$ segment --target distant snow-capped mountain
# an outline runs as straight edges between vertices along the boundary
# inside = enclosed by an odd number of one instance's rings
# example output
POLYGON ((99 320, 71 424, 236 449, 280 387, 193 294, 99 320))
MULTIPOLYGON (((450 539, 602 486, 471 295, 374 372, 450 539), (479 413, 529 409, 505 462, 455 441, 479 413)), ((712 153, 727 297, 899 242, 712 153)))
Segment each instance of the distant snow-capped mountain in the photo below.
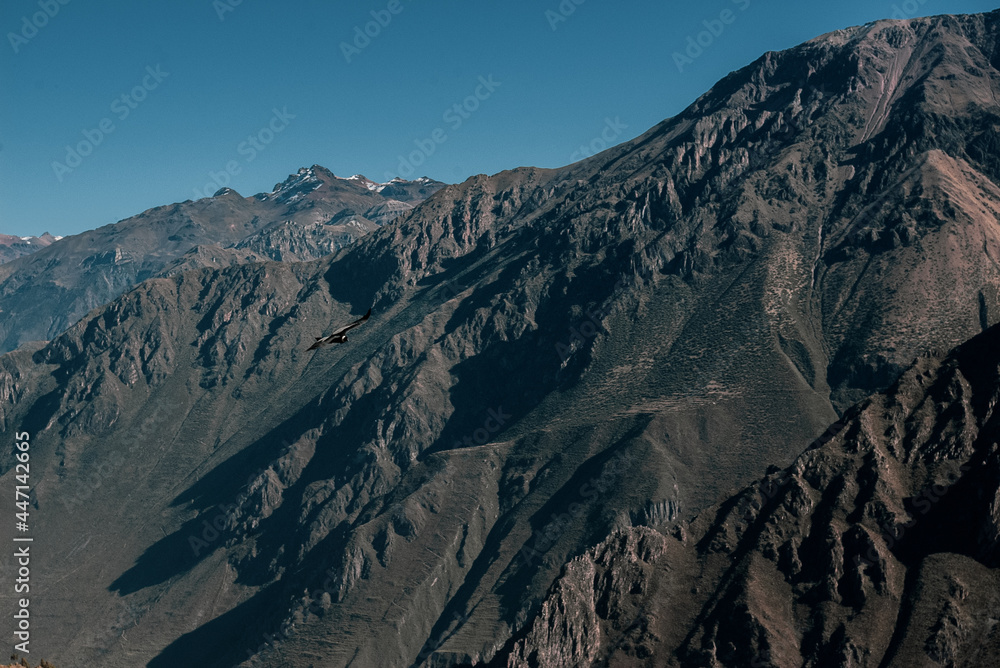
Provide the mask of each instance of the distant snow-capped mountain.
POLYGON ((46 232, 39 236, 17 236, 0 234, 0 265, 23 256, 28 255, 48 246, 63 237, 54 236, 46 232))
POLYGON ((407 212, 445 185, 425 177, 416 181, 394 181, 371 188, 366 177, 341 178, 319 165, 302 168, 274 186, 271 192, 245 197, 229 187, 220 189, 209 197, 154 208, 114 224, 68 237, 58 245, 50 246, 58 238, 47 234, 26 239, 0 235, 0 353, 12 350, 27 341, 52 339, 92 308, 105 304, 147 278, 203 267, 216 268, 260 260, 307 261, 332 253, 407 212))

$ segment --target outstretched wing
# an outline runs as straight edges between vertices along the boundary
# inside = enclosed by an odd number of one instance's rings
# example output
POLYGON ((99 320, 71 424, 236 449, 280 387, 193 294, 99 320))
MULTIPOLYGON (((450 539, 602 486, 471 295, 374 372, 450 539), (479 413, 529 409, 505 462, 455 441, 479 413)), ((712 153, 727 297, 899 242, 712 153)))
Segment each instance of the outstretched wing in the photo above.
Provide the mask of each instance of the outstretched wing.
POLYGON ((315 343, 310 346, 307 350, 313 350, 329 344, 343 342, 343 337, 346 332, 353 328, 358 326, 367 320, 371 314, 371 308, 363 317, 325 337, 316 337, 315 343))
POLYGON ((350 324, 335 332, 331 336, 335 337, 344 334, 351 329, 358 326, 364 322, 370 317, 371 313, 371 309, 369 309, 364 316, 350 324))

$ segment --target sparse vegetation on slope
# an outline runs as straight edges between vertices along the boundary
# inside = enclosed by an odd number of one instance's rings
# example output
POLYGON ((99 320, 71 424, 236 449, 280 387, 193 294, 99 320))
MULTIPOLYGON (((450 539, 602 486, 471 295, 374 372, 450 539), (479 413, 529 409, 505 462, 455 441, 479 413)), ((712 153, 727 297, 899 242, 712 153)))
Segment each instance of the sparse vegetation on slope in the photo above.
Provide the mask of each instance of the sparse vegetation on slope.
MULTIPOLYGON (((32 475, 36 477, 39 587, 71 580, 78 586, 35 622, 49 656, 120 666, 233 665, 257 654, 261 665, 436 665, 486 664, 528 635, 565 563, 603 544, 597 575, 626 562, 640 595, 663 531, 774 465, 785 466, 857 400, 889 386, 917 355, 964 341, 998 321, 998 190, 982 157, 960 139, 993 118, 999 14, 879 23, 828 35, 786 52, 768 54, 725 79, 683 113, 630 142, 560 170, 522 168, 444 188, 419 207, 335 254, 309 262, 258 262, 185 271, 143 282, 50 342, 1 357, 0 416, 0 427, 32 432, 32 475), (371 308, 373 316, 346 347, 307 354, 315 337, 371 308)), ((691 619, 685 652, 730 656, 713 618, 691 619)), ((621 601, 613 579, 601 585, 587 618, 596 625, 621 601)), ((794 620, 809 618, 821 589, 796 593, 794 620)), ((584 628, 580 645, 606 651, 584 628)), ((720 550, 736 538, 719 530, 720 550)))

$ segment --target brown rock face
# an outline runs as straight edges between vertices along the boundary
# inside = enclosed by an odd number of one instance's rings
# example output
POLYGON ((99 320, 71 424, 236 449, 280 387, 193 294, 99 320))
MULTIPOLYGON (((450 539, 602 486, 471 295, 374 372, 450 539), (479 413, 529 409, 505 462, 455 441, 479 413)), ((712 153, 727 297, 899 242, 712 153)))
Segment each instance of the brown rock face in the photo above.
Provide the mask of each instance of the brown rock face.
POLYGON ((943 358, 928 357, 916 361, 890 389, 853 407, 838 426, 784 470, 773 473, 666 535, 641 527, 619 531, 602 544, 568 564, 523 637, 505 652, 507 666, 838 666, 995 665, 1000 653, 1000 513, 996 512, 1000 491, 1000 327, 995 327, 943 358))
MULTIPOLYGON (((0 427, 32 432, 39 586, 49 597, 35 627, 53 659, 106 665, 437 666, 589 661, 800 665, 804 661, 905 661, 910 651, 962 657, 989 614, 982 599, 994 565, 992 456, 980 441, 991 425, 990 367, 924 358, 897 389, 848 413, 845 426, 780 473, 853 404, 889 387, 916 357, 965 342, 997 322, 1000 278, 994 140, 1000 12, 879 23, 827 35, 734 72, 682 113, 621 146, 560 170, 521 168, 443 188, 414 209, 336 253, 306 262, 251 261, 309 247, 309 237, 273 226, 246 248, 195 250, 211 266, 148 279, 47 342, 0 357, 0 427), (314 338, 371 308, 373 317, 341 347, 306 353, 314 338), (883 533, 909 521, 928 486, 940 499, 890 546, 883 533), (717 506, 773 463, 768 480, 717 506), (973 504, 966 520, 948 504, 973 504), (945 540, 955 548, 930 552, 927 544, 945 540)), ((226 193, 143 218, 150 225, 193 218, 202 206, 249 213, 255 204, 226 193)), ((306 214, 324 176, 298 174, 268 202, 306 214)), ((107 249, 89 260, 95 267, 119 267, 128 255, 107 249)), ((366 216, 372 207, 356 201, 338 222, 366 216)), ((14 461, 9 450, 0 470, 11 485, 14 461)))

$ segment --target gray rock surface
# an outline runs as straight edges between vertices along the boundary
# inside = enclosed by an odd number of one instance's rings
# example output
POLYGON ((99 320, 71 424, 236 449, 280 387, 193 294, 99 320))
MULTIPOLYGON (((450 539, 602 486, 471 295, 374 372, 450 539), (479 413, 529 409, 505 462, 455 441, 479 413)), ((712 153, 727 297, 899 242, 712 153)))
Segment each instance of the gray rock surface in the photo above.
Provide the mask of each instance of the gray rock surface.
MULTIPOLYGON (((682 113, 632 141, 560 170, 522 168, 445 187, 414 209, 335 253, 309 262, 248 262, 220 254, 212 266, 145 280, 51 340, 0 357, 0 426, 32 433, 37 570, 39 651, 59 663, 99 662, 102 666, 445 666, 526 660, 543 648, 555 661, 619 656, 735 661, 765 649, 778 659, 832 647, 850 657, 926 645, 941 656, 964 656, 967 634, 982 617, 981 599, 929 593, 920 606, 956 605, 954 614, 925 616, 934 640, 914 626, 866 625, 838 611, 806 637, 788 623, 817 619, 830 603, 890 612, 911 571, 880 552, 870 523, 899 516, 898 502, 969 452, 968 434, 983 430, 983 412, 948 417, 920 448, 944 447, 931 463, 882 464, 890 436, 872 427, 825 470, 847 477, 863 451, 874 453, 840 492, 801 470, 780 493, 775 529, 760 546, 711 507, 774 464, 783 469, 855 403, 890 386, 915 357, 964 342, 998 321, 998 193, 991 146, 1000 12, 879 23, 830 34, 734 71, 682 113), (312 340, 371 308, 374 315, 344 346, 306 353, 312 340), (646 600, 677 601, 685 624, 635 625, 646 600), (697 576, 702 559, 717 599, 660 576, 661 563, 697 576), (727 569, 743 544, 782 566, 754 568, 752 582, 727 569), (857 582, 837 564, 870 544, 881 557, 857 582), (781 609, 743 592, 778 587, 781 609), (699 511, 702 525, 680 525, 690 538, 673 539, 673 525, 699 511), (876 489, 885 508, 850 493, 876 489), (566 633, 536 626, 538 619, 559 619, 566 633)), ((991 581, 981 552, 958 551, 973 578, 961 586, 972 592, 991 581)), ((931 396, 947 405, 970 379, 964 367, 931 396)), ((278 199, 296 206, 315 192, 300 174, 278 199)), ((253 206, 226 194, 192 206, 253 206)), ((926 592, 951 590, 931 569, 926 592)), ((0 469, 9 484, 14 464, 9 453, 0 469)), ((118 266, 106 249, 92 261, 118 266)), ((987 546, 990 523, 974 526, 987 546)))

